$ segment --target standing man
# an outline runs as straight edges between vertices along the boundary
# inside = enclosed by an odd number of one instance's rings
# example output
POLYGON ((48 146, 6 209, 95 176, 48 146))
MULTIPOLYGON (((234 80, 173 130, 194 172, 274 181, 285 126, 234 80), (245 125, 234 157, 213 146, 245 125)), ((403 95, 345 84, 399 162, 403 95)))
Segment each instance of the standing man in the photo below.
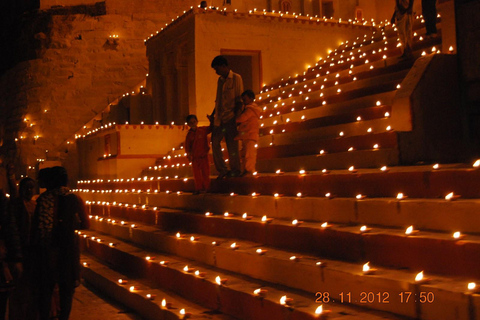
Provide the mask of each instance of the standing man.
POLYGON ((437 33, 436 22, 437 19, 436 0, 422 0, 422 12, 424 20, 425 20, 426 34, 427 37, 436 37, 437 33))
POLYGON ((215 108, 211 115, 207 117, 214 126, 212 133, 212 150, 214 163, 219 175, 217 179, 221 179, 227 176, 234 177, 241 175, 238 141, 234 139, 237 134, 236 121, 236 116, 241 113, 243 106, 241 96, 243 92, 243 81, 240 75, 230 70, 227 60, 224 56, 216 56, 212 61, 211 66, 219 76, 217 84, 217 91, 216 95, 215 108), (225 139, 229 156, 230 171, 228 171, 223 155, 220 144, 225 136, 225 139))
POLYGON ((398 31, 398 35, 403 48, 403 53, 400 59, 411 59, 414 57, 412 48, 413 42, 413 6, 414 0, 396 0, 395 2, 396 4, 394 13, 392 19, 391 23, 396 24, 398 31))

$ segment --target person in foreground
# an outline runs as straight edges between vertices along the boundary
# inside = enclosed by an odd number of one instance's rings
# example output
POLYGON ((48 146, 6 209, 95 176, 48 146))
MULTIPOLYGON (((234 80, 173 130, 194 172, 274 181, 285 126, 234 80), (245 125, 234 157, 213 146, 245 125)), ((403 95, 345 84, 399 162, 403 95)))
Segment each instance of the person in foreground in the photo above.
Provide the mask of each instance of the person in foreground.
POLYGON ((78 237, 75 231, 89 228, 89 223, 85 211, 83 201, 66 187, 68 179, 66 170, 62 167, 52 167, 43 185, 48 189, 38 197, 32 228, 32 238, 35 248, 38 288, 38 307, 40 320, 46 320, 50 318, 53 290, 58 284, 59 296, 59 307, 58 320, 67 320, 70 314, 75 287, 79 285, 80 277, 80 255, 78 237))

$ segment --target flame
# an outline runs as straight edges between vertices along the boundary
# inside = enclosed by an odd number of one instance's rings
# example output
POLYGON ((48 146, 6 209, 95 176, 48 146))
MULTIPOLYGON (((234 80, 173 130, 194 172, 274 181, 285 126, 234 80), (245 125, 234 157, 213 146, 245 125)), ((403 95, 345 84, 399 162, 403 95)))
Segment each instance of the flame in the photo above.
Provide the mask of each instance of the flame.
POLYGON ((453 236, 455 239, 459 239, 461 237, 461 233, 458 231, 456 232, 454 232, 453 236))
POLYGON ((180 238, 181 236, 182 235, 178 232, 176 235, 177 238, 180 238))
POLYGON ((413 231, 413 226, 410 226, 406 229, 405 234, 407 234, 408 235, 412 233, 413 231))
POLYGON ((478 159, 478 161, 477 159, 473 165, 473 167, 480 167, 480 159, 478 159))
POLYGON ((256 295, 260 294, 261 290, 262 289, 257 289, 255 290, 254 291, 255 296, 256 295))
POLYGON ((242 216, 243 219, 246 219, 247 217, 247 213, 244 213, 242 216))
POLYGON ((235 242, 231 244, 231 248, 235 248, 236 246, 236 242, 235 242))
POLYGON ((369 262, 368 262, 364 264, 363 267, 363 272, 368 272, 370 269, 369 262))
POLYGON ((133 292, 135 290, 135 286, 131 286, 129 289, 130 292, 133 292))
POLYGON ((285 305, 286 303, 287 296, 285 295, 280 298, 280 303, 281 305, 285 305))
POLYGON ((262 222, 266 222, 267 221, 267 217, 268 216, 264 215, 261 220, 262 222))
POLYGON ((188 272, 189 268, 187 264, 183 269, 185 272, 188 272))
POLYGON ((297 257, 296 256, 292 256, 291 255, 290 260, 292 260, 292 261, 297 259, 297 257))
POLYGON ((396 198, 399 200, 403 199, 404 198, 404 194, 402 193, 398 193, 396 198))
POLYGON ((467 286, 468 290, 474 290, 476 287, 476 283, 474 282, 469 282, 467 286))
POLYGON ((163 299, 161 303, 161 305, 162 307, 166 307, 166 299, 163 299))
POLYGON ((365 225, 361 227, 360 230, 362 232, 366 231, 367 230, 367 226, 365 225))
POLYGON ((195 237, 193 236, 191 236, 190 239, 192 242, 195 241, 195 237))
POLYGON ((299 191, 296 195, 297 197, 301 197, 302 195, 301 191, 300 193, 299 191))
POLYGON ((420 272, 416 275, 415 280, 417 282, 422 281, 424 277, 423 272, 422 270, 421 272, 420 272))
POLYGON ((454 195, 454 192, 450 192, 452 193, 447 194, 445 197, 446 200, 450 200, 453 199, 454 195))
POLYGON ((185 315, 186 313, 185 309, 181 309, 180 312, 181 315, 185 315))
POLYGON ((316 308, 315 313, 317 315, 321 315, 323 312, 323 305, 320 305, 320 306, 316 308))
POLYGON ((221 280, 220 276, 217 276, 215 279, 216 283, 219 285, 221 285, 221 280))
POLYGON ((435 164, 431 167, 436 170, 440 168, 439 164, 437 163, 438 164, 435 164))
POLYGON ((328 222, 325 222, 321 224, 321 227, 324 228, 328 227, 328 222))
POLYGON ((292 225, 297 225, 298 224, 298 220, 296 219, 295 219, 292 221, 292 225))

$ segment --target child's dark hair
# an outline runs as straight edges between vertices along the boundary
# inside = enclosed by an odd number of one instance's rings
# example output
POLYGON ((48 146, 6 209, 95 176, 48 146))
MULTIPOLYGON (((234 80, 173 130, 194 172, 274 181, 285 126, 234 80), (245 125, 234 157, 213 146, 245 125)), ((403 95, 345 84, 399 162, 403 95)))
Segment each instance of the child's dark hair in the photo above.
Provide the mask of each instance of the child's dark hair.
POLYGON ((247 96, 253 100, 255 100, 255 95, 253 91, 249 89, 245 91, 244 91, 241 96, 244 97, 242 96, 247 96))
POLYGON ((187 122, 191 119, 193 118, 194 119, 198 121, 198 119, 196 115, 192 114, 188 115, 186 118, 186 122, 187 122))

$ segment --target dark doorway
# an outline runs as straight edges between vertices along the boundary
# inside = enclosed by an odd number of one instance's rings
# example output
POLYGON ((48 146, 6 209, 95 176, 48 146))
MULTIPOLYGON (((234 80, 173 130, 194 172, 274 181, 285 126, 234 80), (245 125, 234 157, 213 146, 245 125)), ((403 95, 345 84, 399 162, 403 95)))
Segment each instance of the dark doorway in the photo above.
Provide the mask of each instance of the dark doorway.
POLYGON ((235 72, 241 75, 244 83, 245 90, 250 89, 257 93, 259 92, 261 85, 261 64, 260 51, 242 51, 226 50, 222 50, 221 53, 223 55, 227 58, 230 68, 235 72))

